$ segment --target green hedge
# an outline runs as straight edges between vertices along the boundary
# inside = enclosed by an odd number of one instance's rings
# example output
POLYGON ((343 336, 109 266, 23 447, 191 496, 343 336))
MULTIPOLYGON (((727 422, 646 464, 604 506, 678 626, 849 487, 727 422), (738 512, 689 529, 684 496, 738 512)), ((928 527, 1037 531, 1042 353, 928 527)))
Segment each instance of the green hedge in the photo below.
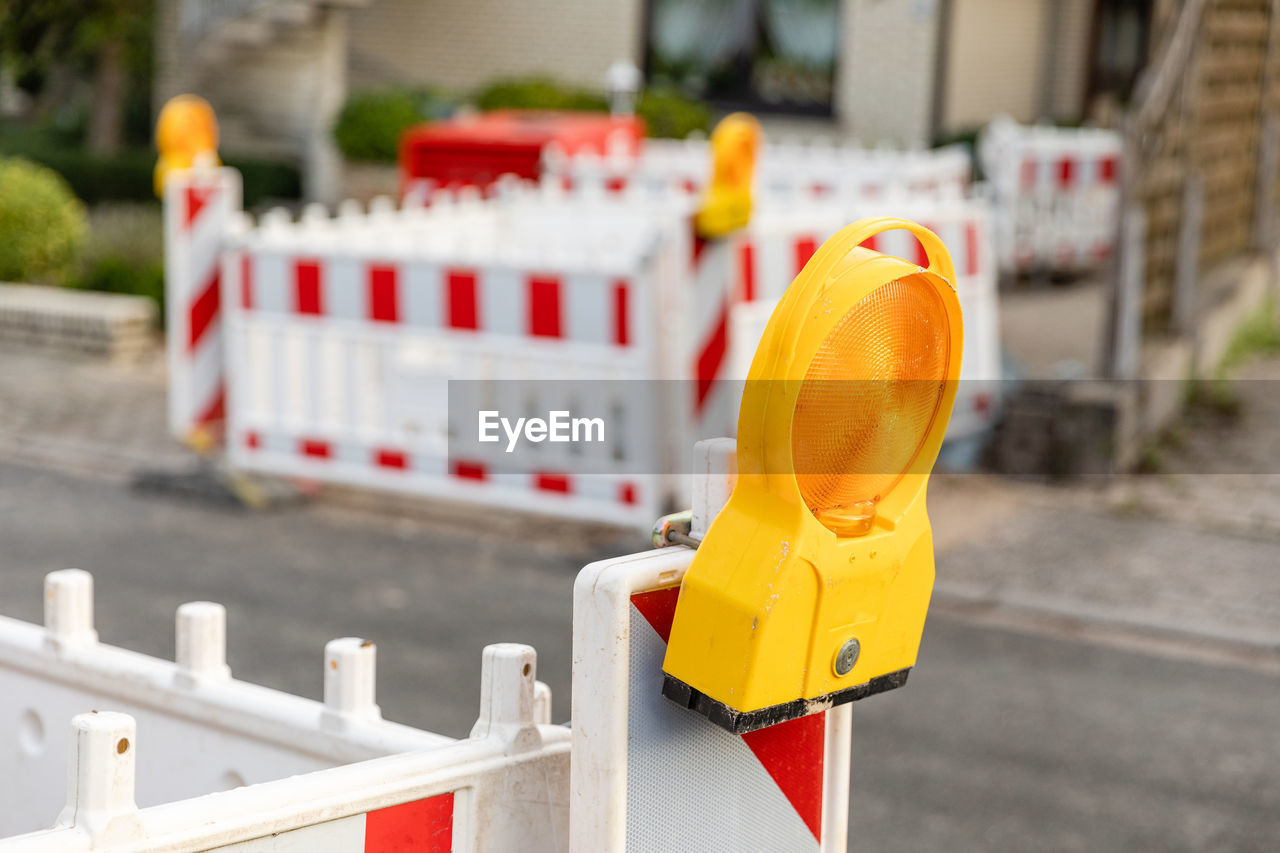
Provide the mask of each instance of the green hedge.
MULTIPOLYGON (((455 109, 459 100, 436 89, 406 88, 388 88, 353 94, 343 107, 334 129, 334 138, 346 159, 357 161, 396 162, 401 134, 418 123, 449 116, 455 109)), ((474 95, 473 104, 481 110, 522 109, 605 112, 609 109, 608 99, 601 93, 565 85, 546 77, 501 80, 493 83, 474 95)), ((711 121, 710 109, 703 103, 687 98, 673 89, 647 89, 638 100, 637 113, 645 121, 649 137, 683 138, 695 131, 708 132, 711 121)))
POLYGON ((242 174, 245 210, 250 210, 269 201, 278 200, 295 200, 302 197, 302 182, 300 169, 296 166, 287 162, 228 156, 223 159, 226 165, 236 168, 242 174))
POLYGON ((0 281, 60 284, 66 281, 72 270, 77 253, 84 240, 87 227, 84 206, 72 193, 66 182, 51 170, 21 158, 2 158, 0 162, 0 281))
MULTIPOLYGON (((0 155, 19 156, 41 164, 58 173, 65 179, 77 197, 91 205, 106 201, 154 201, 153 172, 157 156, 153 151, 143 148, 128 149, 109 157, 96 156, 81 148, 70 146, 53 131, 16 127, 0 127, 0 155)), ((227 157, 224 161, 242 171, 244 182, 245 207, 249 208, 271 199, 298 199, 301 194, 301 177, 297 167, 288 163, 250 158, 227 157)))
POLYGON ((587 90, 565 86, 550 78, 537 77, 524 79, 512 79, 496 81, 480 92, 475 99, 476 105, 480 110, 515 109, 563 110, 574 111, 607 111, 609 107, 608 101, 603 95, 587 90))
MULTIPOLYGON (((563 85, 549 78, 531 78, 520 80, 505 80, 494 83, 477 95, 476 102, 479 109, 536 109, 590 111, 605 112, 610 107, 604 94, 563 85)), ((674 89, 664 88, 649 88, 642 93, 637 104, 637 114, 645 121, 648 136, 665 138, 683 138, 695 131, 708 132, 712 114, 706 104, 688 98, 674 89)))

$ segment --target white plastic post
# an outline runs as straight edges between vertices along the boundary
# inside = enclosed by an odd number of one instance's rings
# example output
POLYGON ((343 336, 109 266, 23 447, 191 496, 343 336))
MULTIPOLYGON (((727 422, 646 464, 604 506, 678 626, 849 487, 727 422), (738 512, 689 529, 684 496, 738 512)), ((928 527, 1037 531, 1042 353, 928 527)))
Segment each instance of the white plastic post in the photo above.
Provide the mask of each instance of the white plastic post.
POLYGON ((292 223, 292 217, 288 209, 283 207, 275 207, 266 212, 261 218, 260 223, 263 230, 269 232, 277 233, 289 227, 292 223))
POLYGON ((122 713, 96 711, 75 716, 71 724, 73 745, 69 752, 67 802, 57 821, 58 826, 81 828, 89 834, 95 846, 104 842, 121 840, 138 835, 137 808, 134 797, 136 738, 136 726, 133 717, 122 713))
POLYGON ((396 204, 394 199, 386 195, 380 195, 373 198, 370 202, 368 210, 371 218, 384 221, 392 217, 396 210, 396 204))
POLYGON ((338 208, 338 217, 341 222, 348 223, 361 223, 364 217, 364 209, 362 204, 358 200, 352 199, 346 199, 341 202, 338 208))
POLYGON ((480 713, 471 733, 472 738, 496 737, 518 748, 535 748, 542 742, 536 728, 535 702, 536 666, 536 651, 528 645, 504 643, 486 646, 483 654, 480 713))
POLYGON ((692 484, 693 496, 691 534, 699 538, 706 533, 715 517, 727 502, 736 480, 736 441, 731 438, 715 438, 696 442, 694 449, 694 461, 695 469, 692 484))
POLYGON ((376 678, 376 645, 372 642, 361 638, 347 637, 330 641, 325 645, 324 701, 326 710, 343 719, 363 718, 380 719, 380 709, 375 700, 376 678))
POLYGON ((178 608, 176 615, 176 662, 183 676, 193 679, 230 679, 230 670, 226 663, 226 611, 222 605, 206 601, 187 602, 178 608))
POLYGON ((301 220, 303 224, 312 226, 329 224, 330 218, 329 211, 326 205, 318 202, 313 202, 305 205, 302 213, 301 220))
MULTIPOLYGON (((832 775, 824 792, 825 802, 823 823, 824 853, 828 851, 845 853, 849 830, 850 776, 847 772, 832 775)), ((847 703, 827 711, 827 755, 830 760, 848 763, 852 750, 852 703, 847 703)))
POLYGON ((547 725, 551 724, 552 695, 550 686, 544 682, 536 681, 534 687, 534 721, 539 725, 547 725))
POLYGON ((93 602, 93 579, 89 572, 79 569, 67 569, 48 573, 45 579, 45 603, 44 620, 46 631, 46 642, 58 651, 95 645, 98 638, 94 625, 93 602))
POLYGON ((241 241, 254 230, 254 219, 251 214, 241 211, 237 211, 229 216, 225 230, 225 236, 228 241, 241 241))

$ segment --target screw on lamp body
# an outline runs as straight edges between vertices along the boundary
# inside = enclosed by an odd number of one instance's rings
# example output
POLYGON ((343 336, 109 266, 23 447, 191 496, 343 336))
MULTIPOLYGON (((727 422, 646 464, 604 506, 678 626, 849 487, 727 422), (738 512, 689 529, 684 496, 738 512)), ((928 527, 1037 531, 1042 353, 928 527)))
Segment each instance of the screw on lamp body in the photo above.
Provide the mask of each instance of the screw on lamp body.
POLYGON ((849 674, 856 663, 860 653, 860 642, 855 638, 849 638, 840 648, 835 656, 834 667, 835 673, 842 677, 849 674))

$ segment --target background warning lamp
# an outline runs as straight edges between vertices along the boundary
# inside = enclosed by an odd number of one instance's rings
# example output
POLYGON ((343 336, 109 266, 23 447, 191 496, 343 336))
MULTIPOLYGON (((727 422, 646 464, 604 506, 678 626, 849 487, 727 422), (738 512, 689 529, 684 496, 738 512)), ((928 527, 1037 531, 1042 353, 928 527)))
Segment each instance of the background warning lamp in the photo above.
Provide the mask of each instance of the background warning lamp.
POLYGON ((157 119, 155 138, 159 156, 154 172, 154 186, 157 196, 163 197, 163 187, 167 175, 176 170, 191 168, 199 157, 208 157, 211 165, 217 165, 218 126, 214 111, 206 101, 193 94, 175 96, 164 105, 157 119))
POLYGON ((698 236, 710 239, 722 237, 749 224, 752 211, 752 187, 757 154, 760 147, 762 134, 759 121, 747 113, 733 113, 722 119, 715 128, 710 139, 712 159, 710 180, 701 200, 693 221, 698 236))
POLYGON ((895 218, 856 222, 828 240, 798 275, 772 315, 749 371, 738 422, 738 482, 728 503, 708 531, 683 582, 664 664, 664 695, 734 732, 751 731, 902 685, 915 662, 934 576, 931 533, 925 509, 925 489, 950 417, 961 362, 962 326, 951 260, 939 238, 921 226, 895 218), (873 234, 894 229, 909 229, 927 250, 928 269, 860 247, 873 234))

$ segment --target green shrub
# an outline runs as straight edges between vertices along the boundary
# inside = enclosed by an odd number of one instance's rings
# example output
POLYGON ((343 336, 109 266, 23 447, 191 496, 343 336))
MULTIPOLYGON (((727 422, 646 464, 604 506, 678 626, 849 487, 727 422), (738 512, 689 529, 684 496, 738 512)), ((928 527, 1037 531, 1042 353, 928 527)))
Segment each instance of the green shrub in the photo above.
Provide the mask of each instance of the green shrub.
POLYGON ((65 181, 49 169, 19 158, 0 159, 0 281, 62 283, 71 269, 86 232, 86 219, 83 205, 71 192, 65 181))
POLYGON ((480 110, 513 109, 567 110, 572 111, 607 111, 609 107, 607 99, 601 94, 587 90, 569 87, 545 76, 523 79, 511 79, 496 81, 476 95, 476 104, 480 110))
POLYGON ((711 122, 711 111, 705 103, 687 98, 675 90, 658 88, 650 88, 642 93, 637 104, 637 113, 646 123, 647 135, 651 137, 683 139, 695 131, 708 132, 711 122))
POLYGON ((342 108, 334 129, 334 136, 338 146, 345 157, 352 160, 394 162, 397 158, 400 137, 409 128, 426 120, 444 117, 451 113, 454 105, 451 99, 438 91, 427 89, 386 89, 377 91, 358 93, 349 98, 342 108))
MULTIPOLYGON (((41 164, 60 174, 78 197, 88 205, 111 201, 154 201, 153 172, 158 155, 149 148, 125 149, 110 157, 100 157, 68 142, 65 135, 55 129, 0 125, 0 156, 9 155, 22 157, 41 164)), ((301 194, 301 179, 298 167, 287 162, 233 157, 224 158, 226 163, 239 169, 243 176, 245 207, 250 208, 269 199, 298 199, 301 194)))

